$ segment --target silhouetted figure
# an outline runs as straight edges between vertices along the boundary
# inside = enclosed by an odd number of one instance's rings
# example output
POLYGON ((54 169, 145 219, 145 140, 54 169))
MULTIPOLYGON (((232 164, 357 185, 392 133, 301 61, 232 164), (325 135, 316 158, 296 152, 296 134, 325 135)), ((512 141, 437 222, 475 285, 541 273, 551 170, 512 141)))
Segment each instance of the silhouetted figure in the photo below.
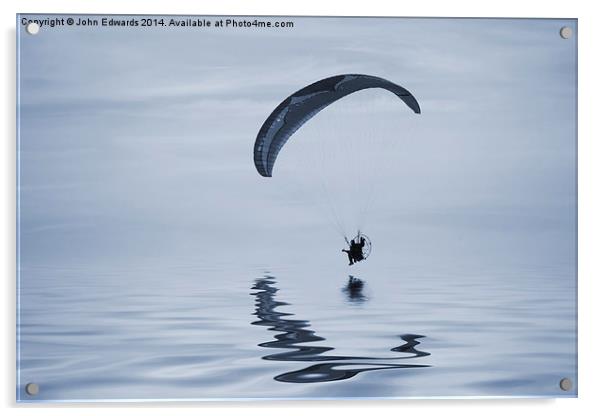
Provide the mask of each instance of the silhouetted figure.
POLYGON ((352 265, 354 262, 352 254, 351 255, 352 251, 351 248, 349 249, 342 249, 342 252, 346 252, 348 257, 349 263, 349 265, 352 265))
POLYGON ((363 249, 365 245, 365 238, 361 237, 359 242, 355 241, 355 239, 348 241, 349 249, 343 249, 342 252, 346 252, 348 256, 349 261, 349 265, 352 265, 357 262, 364 260, 363 249))
POLYGON ((356 244, 356 252, 354 258, 356 259, 356 263, 358 261, 364 260, 363 251, 363 249, 365 245, 365 239, 366 238, 362 237, 360 238, 360 242, 356 244))

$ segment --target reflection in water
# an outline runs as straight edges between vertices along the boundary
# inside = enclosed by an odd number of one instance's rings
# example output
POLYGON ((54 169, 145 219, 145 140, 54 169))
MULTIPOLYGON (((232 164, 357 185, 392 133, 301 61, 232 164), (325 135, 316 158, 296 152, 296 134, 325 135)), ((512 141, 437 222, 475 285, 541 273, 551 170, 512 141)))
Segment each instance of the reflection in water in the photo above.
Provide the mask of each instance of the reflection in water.
POLYGON ((363 303, 367 299, 363 292, 364 282, 360 279, 356 278, 349 274, 349 280, 345 286, 342 290, 347 296, 347 300, 351 303, 363 303))
POLYGON ((278 290, 275 286, 275 278, 269 275, 256 280, 253 287, 256 307, 255 314, 260 320, 251 323, 255 325, 268 326, 269 330, 281 332, 273 337, 277 340, 258 344, 262 347, 289 350, 264 356, 265 360, 320 362, 300 370, 286 373, 276 376, 276 380, 285 382, 306 383, 341 380, 350 378, 362 372, 376 370, 429 367, 429 365, 389 363, 398 360, 426 356, 431 354, 415 349, 420 343, 417 339, 424 336, 409 334, 399 336, 405 343, 390 350, 396 352, 403 353, 403 356, 388 358, 352 356, 324 355, 335 348, 321 346, 299 345, 316 341, 322 341, 326 339, 316 335, 314 331, 307 329, 310 325, 309 321, 284 318, 293 314, 275 311, 277 307, 290 304, 275 300, 275 295, 278 290), (387 361, 387 363, 373 362, 375 361, 387 361))

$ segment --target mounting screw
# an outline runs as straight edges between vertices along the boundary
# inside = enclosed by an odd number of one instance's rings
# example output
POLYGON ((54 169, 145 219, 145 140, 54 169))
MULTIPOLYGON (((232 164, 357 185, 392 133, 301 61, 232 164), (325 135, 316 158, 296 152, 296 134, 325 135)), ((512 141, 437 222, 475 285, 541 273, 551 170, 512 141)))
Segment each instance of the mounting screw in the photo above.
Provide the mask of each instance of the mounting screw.
POLYGON ((25 390, 28 395, 33 396, 37 395, 39 392, 39 386, 35 383, 29 383, 25 386, 25 390))
POLYGON ((570 378, 562 378, 559 383, 559 387, 564 391, 568 391, 572 389, 573 386, 570 378))
POLYGON ((571 27, 565 26, 560 29, 560 36, 564 39, 568 39, 572 37, 573 31, 571 27))
POLYGON ((31 22, 26 25, 26 29, 27 33, 31 35, 35 35, 39 32, 40 28, 40 27, 37 23, 33 22, 31 22))

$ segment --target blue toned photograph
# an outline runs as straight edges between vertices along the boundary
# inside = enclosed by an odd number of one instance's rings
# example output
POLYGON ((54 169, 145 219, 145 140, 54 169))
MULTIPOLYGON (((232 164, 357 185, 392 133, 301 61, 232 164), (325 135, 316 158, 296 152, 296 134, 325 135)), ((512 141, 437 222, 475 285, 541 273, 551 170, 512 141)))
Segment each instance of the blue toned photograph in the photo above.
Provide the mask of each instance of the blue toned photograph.
POLYGON ((17 15, 17 402, 38 402, 346 399, 577 397, 577 19, 501 19, 242 16, 45 15, 17 15))

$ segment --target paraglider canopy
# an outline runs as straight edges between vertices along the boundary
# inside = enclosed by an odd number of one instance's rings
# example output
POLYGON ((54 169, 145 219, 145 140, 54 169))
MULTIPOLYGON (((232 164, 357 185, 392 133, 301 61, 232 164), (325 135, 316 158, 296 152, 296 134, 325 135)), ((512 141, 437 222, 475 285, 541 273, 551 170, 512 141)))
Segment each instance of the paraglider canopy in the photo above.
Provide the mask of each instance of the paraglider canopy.
MULTIPOLYGON (((361 163, 356 163, 353 155, 392 155, 382 146, 376 145, 378 138, 386 143, 390 137, 394 143, 398 142, 400 136, 408 134, 406 127, 392 129, 385 135, 372 134, 366 141, 358 131, 363 128, 372 132, 380 126, 387 125, 387 113, 380 118, 367 118, 351 123, 346 118, 342 126, 355 129, 346 133, 340 129, 334 130, 329 134, 323 130, 318 134, 307 134, 299 143, 304 144, 308 138, 318 140, 307 145, 307 150, 319 152, 307 158, 293 158, 303 164, 296 169, 292 169, 303 184, 309 182, 307 189, 316 190, 320 195, 314 200, 328 203, 326 214, 349 247, 341 251, 347 253, 350 265, 368 258, 371 254, 372 246, 370 239, 359 231, 350 241, 346 236, 348 223, 340 218, 345 213, 351 214, 355 230, 363 229, 369 206, 374 193, 375 183, 369 180, 361 163), (353 198, 351 202, 340 204, 340 194, 353 198), (358 152, 357 143, 366 144, 367 150, 358 152), (334 144, 334 152, 324 151, 327 144, 334 144), (344 160, 343 165, 337 165, 336 160, 344 160), (316 176, 317 182, 313 181, 312 175, 316 176)), ((264 177, 271 177, 276 160, 281 150, 295 132, 324 109, 342 98, 363 90, 376 89, 388 91, 399 99, 390 98, 395 111, 400 100, 416 114, 421 112, 419 104, 413 95, 403 87, 383 78, 361 74, 346 74, 328 77, 306 86, 284 99, 271 113, 263 123, 257 135, 254 146, 254 162, 257 172, 264 177)), ((357 93, 360 104, 370 102, 357 93)), ((331 109, 335 110, 345 104, 341 103, 331 109)), ((372 162, 369 166, 383 166, 372 162)), ((358 103, 351 97, 350 102, 358 103)), ((304 131, 311 130, 310 125, 304 131)))
POLYGON ((295 131, 324 108, 336 101, 352 93, 369 88, 379 88, 387 90, 394 94, 416 113, 420 113, 420 107, 417 101, 411 93, 402 87, 387 80, 376 76, 357 74, 346 74, 326 78, 309 85, 294 93, 277 106, 263 124, 257 136, 254 147, 254 163, 259 174, 265 177, 271 177, 275 161, 281 149, 295 131))

